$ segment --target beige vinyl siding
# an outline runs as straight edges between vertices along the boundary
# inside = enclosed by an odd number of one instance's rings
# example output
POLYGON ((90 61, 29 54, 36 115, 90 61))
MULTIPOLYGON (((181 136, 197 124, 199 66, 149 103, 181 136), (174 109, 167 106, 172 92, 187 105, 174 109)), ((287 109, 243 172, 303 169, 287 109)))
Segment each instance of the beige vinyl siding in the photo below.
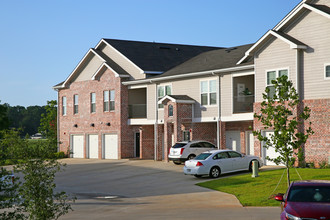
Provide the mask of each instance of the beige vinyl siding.
POLYGON ((99 68, 103 62, 99 57, 91 53, 86 57, 86 58, 82 64, 79 68, 76 73, 77 77, 74 81, 78 82, 80 81, 84 81, 91 80, 92 77, 96 72, 99 68))
POLYGON ((232 75, 230 74, 226 74, 228 75, 222 75, 220 80, 221 84, 220 86, 221 90, 221 116, 232 116, 233 110, 232 91, 232 75))
POLYGON ((156 118, 156 93, 156 84, 152 84, 147 86, 147 119, 150 120, 155 120, 156 118))
POLYGON ((99 49, 110 58, 119 65, 127 72, 131 75, 133 79, 141 79, 145 78, 145 74, 141 74, 141 73, 138 67, 137 67, 131 62, 118 52, 109 46, 102 43, 102 45, 100 45, 99 49))
MULTIPOLYGON (((211 77, 200 78, 181 80, 173 81, 172 84, 172 94, 175 95, 188 95, 188 96, 196 101, 194 105, 194 117, 196 118, 200 118, 217 117, 218 115, 218 102, 216 105, 208 106, 201 106, 200 82, 204 80, 218 80, 218 78, 213 76, 211 77)), ((218 95, 219 94, 217 90, 217 97, 218 95)))
POLYGON ((294 86, 296 87, 296 53, 297 53, 296 49, 291 49, 289 44, 281 40, 274 37, 270 42, 261 49, 255 57, 255 71, 256 85, 255 98, 256 102, 262 102, 262 95, 265 91, 266 85, 266 71, 276 70, 283 69, 288 69, 289 73, 289 80, 292 80, 294 86))
MULTIPOLYGON (((330 19, 318 14, 314 12, 307 13, 293 24, 287 31, 289 35, 296 38, 310 47, 303 54, 303 71, 304 75, 303 78, 300 74, 300 81, 303 82, 302 88, 303 94, 302 94, 304 99, 313 99, 330 98, 330 80, 325 80, 324 64, 330 63, 330 19)), ((326 5, 330 5, 330 1, 319 1, 325 3, 329 3, 326 5)))
POLYGON ((326 5, 330 7, 330 1, 328 0, 316 0, 312 3, 322 5, 326 5))

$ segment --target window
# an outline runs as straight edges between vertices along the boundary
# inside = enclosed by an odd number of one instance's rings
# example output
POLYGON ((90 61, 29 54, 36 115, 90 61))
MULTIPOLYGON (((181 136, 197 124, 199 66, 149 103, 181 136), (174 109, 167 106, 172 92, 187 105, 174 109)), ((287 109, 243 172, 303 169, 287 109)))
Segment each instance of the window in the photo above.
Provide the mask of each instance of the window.
POLYGON ((325 78, 330 79, 330 64, 329 64, 325 66, 325 78))
POLYGON ((173 116, 173 105, 169 105, 168 108, 168 116, 173 116))
MULTIPOLYGON (((171 95, 172 94, 171 89, 172 91, 171 86, 172 85, 167 85, 163 86, 158 86, 158 101, 162 99, 163 97, 167 95, 171 95)), ((162 109, 163 108, 163 104, 158 104, 158 107, 162 109)))
POLYGON ((211 80, 209 81, 201 81, 201 105, 216 105, 217 103, 217 95, 216 80, 211 80))
POLYGON ((286 69, 280 69, 282 70, 278 70, 268 71, 267 74, 267 85, 266 85, 269 89, 268 97, 269 95, 269 97, 273 97, 275 94, 275 88, 273 84, 272 85, 272 81, 277 79, 277 78, 282 76, 284 75, 288 76, 288 70, 286 69))
POLYGON ((90 95, 91 101, 91 113, 97 112, 96 111, 96 94, 95 93, 91 93, 91 97, 90 95))
POLYGON ((67 101, 66 96, 63 96, 62 99, 62 115, 66 115, 67 113, 67 101))
POLYGON ((114 90, 110 90, 110 111, 114 111, 115 109, 115 91, 114 90))
POLYGON ((103 110, 106 112, 110 111, 114 111, 115 109, 115 90, 111 90, 109 91, 104 91, 103 96, 104 96, 103 99, 104 100, 103 103, 103 110))
MULTIPOLYGON (((190 141, 190 132, 188 131, 183 131, 183 137, 184 141, 190 141)), ((192 145, 191 147, 193 147, 192 145)), ((199 145, 198 146, 199 148, 199 145)))
POLYGON ((105 112, 108 112, 109 110, 109 91, 104 91, 103 94, 103 99, 104 97, 103 101, 104 99, 103 104, 103 108, 105 112))
POLYGON ((229 154, 231 158, 241 157, 241 154, 238 153, 233 151, 228 151, 228 155, 229 154))
POLYGON ((74 95, 74 114, 78 114, 78 95, 74 95))

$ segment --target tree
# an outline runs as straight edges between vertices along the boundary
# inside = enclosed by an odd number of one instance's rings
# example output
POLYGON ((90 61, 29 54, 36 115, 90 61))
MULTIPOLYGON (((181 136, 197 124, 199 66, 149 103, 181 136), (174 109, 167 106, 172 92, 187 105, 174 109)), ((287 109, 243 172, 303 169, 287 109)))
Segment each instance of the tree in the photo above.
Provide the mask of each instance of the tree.
POLYGON ((254 131, 254 135, 256 135, 260 141, 264 142, 264 147, 268 149, 270 147, 275 148, 275 152, 279 153, 279 156, 275 158, 271 158, 267 157, 268 160, 272 161, 278 165, 281 163, 285 165, 287 170, 287 175, 288 185, 290 185, 290 177, 289 168, 293 166, 295 161, 295 155, 297 150, 301 149, 306 142, 308 138, 313 132, 311 128, 311 121, 306 129, 304 122, 309 119, 311 110, 308 106, 303 107, 298 94, 293 86, 292 82, 288 80, 287 76, 284 75, 272 81, 275 90, 273 95, 270 94, 270 89, 268 86, 262 96, 264 100, 261 104, 261 114, 255 114, 254 117, 264 125, 263 129, 273 129, 275 133, 268 138, 262 135, 262 131, 258 130, 254 131))
POLYGON ((57 101, 55 100, 50 100, 52 101, 47 101, 47 105, 45 106, 46 112, 46 113, 41 115, 41 117, 39 131, 41 133, 49 140, 53 143, 57 144, 57 101))
POLYGON ((9 126, 9 120, 7 116, 7 112, 8 108, 5 104, 0 104, 0 130, 3 130, 8 128, 9 126))
MULTIPOLYGON (((19 217, 20 216, 24 219, 41 219, 45 220, 52 219, 57 219, 71 210, 71 205, 67 203, 75 200, 69 198, 65 192, 55 192, 56 185, 54 181, 56 173, 62 170, 65 165, 57 161, 53 151, 53 143, 49 140, 36 142, 35 144, 31 145, 28 140, 21 138, 19 132, 15 130, 7 130, 4 134, 0 142, 0 144, 6 151, 7 158, 16 158, 17 165, 14 166, 15 172, 21 172, 24 177, 24 181, 19 183, 15 195, 19 195, 19 202, 15 202, 15 206, 10 207, 15 210, 12 213, 19 217)), ((20 218, 12 218, 16 220, 20 218)))

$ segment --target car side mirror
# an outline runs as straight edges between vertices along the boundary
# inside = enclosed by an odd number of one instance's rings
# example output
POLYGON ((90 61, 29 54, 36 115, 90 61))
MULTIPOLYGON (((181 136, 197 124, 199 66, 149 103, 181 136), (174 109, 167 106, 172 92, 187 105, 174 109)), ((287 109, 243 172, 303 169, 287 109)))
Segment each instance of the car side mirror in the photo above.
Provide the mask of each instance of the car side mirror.
POLYGON ((280 193, 275 196, 275 200, 282 202, 284 201, 284 197, 283 199, 284 194, 280 193))

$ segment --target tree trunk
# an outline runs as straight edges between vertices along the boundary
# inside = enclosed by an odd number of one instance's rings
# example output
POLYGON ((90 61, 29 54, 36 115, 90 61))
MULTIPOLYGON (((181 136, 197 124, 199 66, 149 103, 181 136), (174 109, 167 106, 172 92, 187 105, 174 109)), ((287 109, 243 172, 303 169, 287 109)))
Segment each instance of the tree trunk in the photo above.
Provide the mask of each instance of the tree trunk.
POLYGON ((290 177, 289 168, 287 165, 287 176, 288 188, 290 185, 290 177))

